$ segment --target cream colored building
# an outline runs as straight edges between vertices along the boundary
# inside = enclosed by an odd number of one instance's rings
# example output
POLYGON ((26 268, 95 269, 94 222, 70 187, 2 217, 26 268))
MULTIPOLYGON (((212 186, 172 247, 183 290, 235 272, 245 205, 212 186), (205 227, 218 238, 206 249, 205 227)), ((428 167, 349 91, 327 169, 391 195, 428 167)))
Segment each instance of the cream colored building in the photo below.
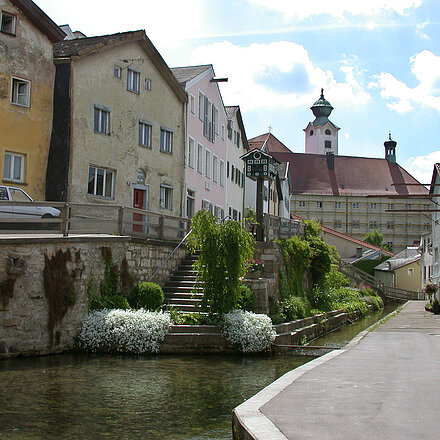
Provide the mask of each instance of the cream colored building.
POLYGON ((97 37, 73 39, 55 45, 54 54, 57 67, 54 119, 54 134, 51 145, 48 168, 47 189, 49 200, 59 200, 79 203, 110 204, 141 208, 160 213, 181 216, 183 212, 182 194, 184 185, 184 170, 185 120, 187 95, 143 30, 97 37))
POLYGON ((375 267, 375 277, 382 282, 386 286, 394 287, 412 291, 419 291, 420 287, 420 260, 421 256, 416 247, 411 249, 406 249, 388 260, 375 267))
POLYGON ((52 126, 52 116, 55 69, 52 58, 53 42, 62 41, 65 35, 53 21, 31 1, 9 0, 0 0, 0 165, 2 172, 2 184, 22 188, 37 200, 45 200, 45 184, 47 160, 52 126))

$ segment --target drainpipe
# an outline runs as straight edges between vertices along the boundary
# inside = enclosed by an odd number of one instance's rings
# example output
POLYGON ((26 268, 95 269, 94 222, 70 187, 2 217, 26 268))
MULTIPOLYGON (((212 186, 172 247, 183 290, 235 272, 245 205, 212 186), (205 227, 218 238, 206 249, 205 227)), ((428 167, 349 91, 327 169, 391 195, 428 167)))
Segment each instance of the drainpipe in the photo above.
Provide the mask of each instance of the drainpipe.
POLYGON ((183 137, 183 145, 181 157, 181 205, 180 209, 181 213, 181 217, 185 217, 186 196, 185 179, 185 161, 186 149, 187 127, 187 102, 184 102, 183 109, 183 131, 182 129, 183 137))

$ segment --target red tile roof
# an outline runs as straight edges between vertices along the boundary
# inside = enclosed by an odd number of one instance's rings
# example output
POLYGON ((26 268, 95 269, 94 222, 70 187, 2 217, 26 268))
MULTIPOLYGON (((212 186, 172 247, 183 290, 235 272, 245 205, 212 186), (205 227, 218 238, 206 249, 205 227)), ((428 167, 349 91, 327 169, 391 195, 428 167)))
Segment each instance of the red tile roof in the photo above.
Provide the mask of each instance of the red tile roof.
POLYGON ((293 194, 316 194, 342 196, 347 195, 365 196, 370 195, 382 195, 386 196, 397 195, 426 195, 429 191, 397 163, 391 163, 384 159, 334 155, 334 167, 331 166, 326 155, 271 151, 272 155, 281 162, 290 162, 291 181, 293 194), (409 186, 400 184, 404 183, 417 184, 409 186))

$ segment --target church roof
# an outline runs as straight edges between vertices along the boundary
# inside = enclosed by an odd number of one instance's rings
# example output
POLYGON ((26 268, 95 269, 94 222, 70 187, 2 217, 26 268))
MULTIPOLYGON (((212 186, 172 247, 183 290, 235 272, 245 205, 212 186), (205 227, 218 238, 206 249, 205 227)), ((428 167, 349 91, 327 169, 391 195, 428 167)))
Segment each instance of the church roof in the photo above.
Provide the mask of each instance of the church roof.
POLYGON ((426 195, 429 191, 397 163, 390 163, 386 159, 331 155, 334 161, 330 160, 330 155, 312 154, 272 151, 272 155, 281 162, 289 162, 292 187, 292 194, 316 194, 342 196, 347 195, 355 195, 359 196, 374 195, 392 196, 397 195, 426 195), (400 184, 404 183, 413 184, 410 186, 400 184))
POLYGON ((248 140, 249 144, 249 147, 251 150, 257 148, 265 151, 271 155, 276 152, 288 153, 292 153, 290 149, 288 148, 271 133, 266 133, 248 140))

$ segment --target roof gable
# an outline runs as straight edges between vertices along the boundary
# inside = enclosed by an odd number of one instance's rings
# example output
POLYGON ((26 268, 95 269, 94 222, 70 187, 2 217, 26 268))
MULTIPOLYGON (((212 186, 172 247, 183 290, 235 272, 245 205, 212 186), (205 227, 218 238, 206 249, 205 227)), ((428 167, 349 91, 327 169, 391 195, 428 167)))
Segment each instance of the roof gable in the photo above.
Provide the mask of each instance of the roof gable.
POLYGON ((258 148, 268 152, 270 154, 278 152, 285 153, 292 153, 292 151, 288 148, 271 133, 270 132, 250 139, 249 142, 250 148, 258 148))
POLYGON ((178 81, 185 87, 187 83, 192 81, 196 79, 200 75, 204 73, 209 70, 213 71, 213 67, 210 63, 209 65, 189 66, 179 67, 174 67, 170 69, 178 81))
POLYGON ((131 42, 139 42, 147 55, 179 99, 184 103, 188 100, 186 92, 173 74, 168 66, 160 54, 147 36, 144 30, 138 30, 108 35, 68 40, 54 44, 54 58, 65 58, 89 56, 100 51, 110 49, 119 45, 131 42))

